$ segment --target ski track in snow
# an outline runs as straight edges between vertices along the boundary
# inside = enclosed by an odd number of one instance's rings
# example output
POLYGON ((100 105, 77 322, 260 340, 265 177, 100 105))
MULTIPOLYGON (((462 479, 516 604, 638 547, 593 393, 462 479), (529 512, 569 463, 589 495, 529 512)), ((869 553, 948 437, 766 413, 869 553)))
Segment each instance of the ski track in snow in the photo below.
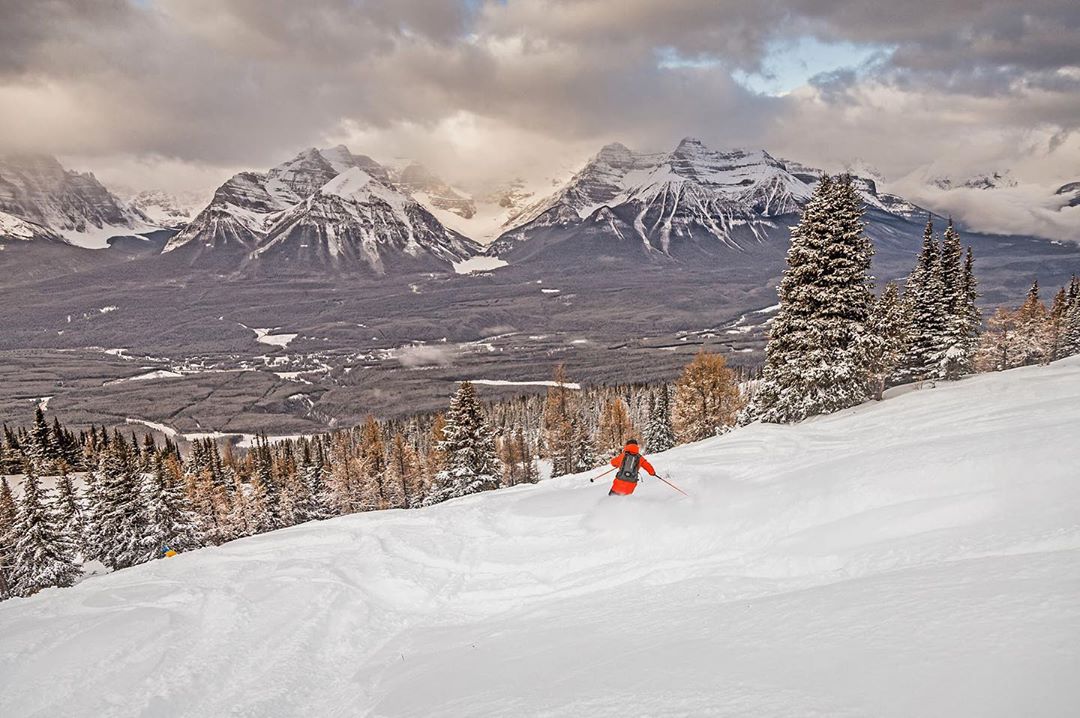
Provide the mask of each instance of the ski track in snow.
POLYGON ((689 500, 648 478, 630 499, 609 500, 606 485, 577 476, 460 499, 424 510, 379 512, 307 524, 86 580, 78 586, 0 603, 0 715, 9 716, 725 716, 924 716, 1025 718, 1074 715, 1080 700, 1080 441, 1080 358, 910 392, 795 426, 755 425, 649 458, 692 496, 689 500))

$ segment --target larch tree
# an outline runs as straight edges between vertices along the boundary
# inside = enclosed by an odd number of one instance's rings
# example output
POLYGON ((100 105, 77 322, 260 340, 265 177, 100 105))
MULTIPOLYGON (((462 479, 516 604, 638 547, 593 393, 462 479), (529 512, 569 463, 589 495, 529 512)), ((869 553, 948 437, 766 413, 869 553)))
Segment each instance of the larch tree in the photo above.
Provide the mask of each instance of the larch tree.
MULTIPOLYGON (((780 308, 771 327, 762 379, 750 414, 772 423, 788 423, 853 406, 868 399, 868 375, 864 347, 873 297, 869 272, 873 250, 864 230, 862 202, 849 177, 832 178, 822 177, 792 233, 786 268, 779 287, 780 308)), ((676 395, 676 430, 680 432, 680 405, 676 395)))
POLYGON ((1012 357, 1018 366, 1050 362, 1049 346, 1051 339, 1049 312, 1039 297, 1040 291, 1038 281, 1035 279, 1024 302, 1018 311, 1016 332, 1018 343, 1012 357))
POLYGON ((680 443, 698 441, 718 434, 733 425, 743 405, 736 383, 734 372, 728 367, 723 355, 707 353, 703 350, 697 354, 676 382, 673 416, 675 432, 680 443))
POLYGON ((561 364, 556 367, 553 377, 553 385, 548 389, 542 416, 542 439, 543 455, 552 461, 552 477, 573 473, 576 463, 574 448, 574 428, 577 412, 567 380, 565 369, 561 364))
POLYGON ((392 508, 411 508, 421 505, 425 493, 422 484, 422 469, 417 451, 410 445, 401 431, 395 432, 390 442, 387 458, 386 477, 387 491, 392 508))
POLYGON ((606 404, 600 418, 594 442, 597 454, 601 458, 611 458, 620 452, 628 439, 634 437, 634 428, 630 418, 628 407, 621 397, 616 397, 606 404))

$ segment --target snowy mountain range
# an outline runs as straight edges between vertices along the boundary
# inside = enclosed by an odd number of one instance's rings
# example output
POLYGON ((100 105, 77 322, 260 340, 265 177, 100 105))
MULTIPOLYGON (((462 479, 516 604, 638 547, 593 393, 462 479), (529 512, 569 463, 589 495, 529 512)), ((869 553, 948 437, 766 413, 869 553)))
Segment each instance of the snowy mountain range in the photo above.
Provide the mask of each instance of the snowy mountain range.
POLYGON ((176 195, 157 189, 137 192, 126 201, 128 207, 144 216, 152 223, 166 229, 181 229, 190 222, 207 201, 205 195, 198 193, 188 193, 176 195))
POLYGON ((65 169, 55 158, 43 155, 21 155, 0 158, 0 211, 9 217, 0 226, 0 238, 38 238, 56 240, 59 236, 72 245, 93 248, 108 247, 107 239, 116 236, 129 236, 155 229, 151 220, 136 207, 127 205, 108 190, 90 173, 79 173, 65 169))
MULTIPOLYGON (((518 219, 521 224, 502 235, 487 252, 512 261, 525 260, 558 247, 559 253, 567 253, 567 240, 605 247, 614 254, 622 253, 640 258, 680 256, 691 250, 712 254, 732 250, 741 252, 787 231, 789 220, 809 198, 822 171, 776 158, 763 150, 713 150, 695 138, 686 138, 670 153, 637 153, 618 143, 607 145, 559 191, 527 208, 518 219)), ((878 192, 873 179, 857 178, 859 189, 870 210, 906 221, 923 212, 901 198, 878 192)))
POLYGON ((329 149, 309 149, 264 173, 242 172, 219 187, 209 205, 164 247, 165 253, 185 253, 192 262, 221 264, 256 263, 263 267, 328 267, 336 269, 360 269, 380 274, 397 267, 413 270, 445 269, 478 253, 480 247, 465 237, 443 226, 425 207, 396 187, 390 171, 369 157, 352 154, 344 145, 329 149))
POLYGON ((935 177, 929 180, 930 184, 942 190, 948 190, 962 188, 987 190, 1017 187, 1019 183, 1008 170, 1003 170, 974 175, 963 180, 959 180, 948 177, 935 177))

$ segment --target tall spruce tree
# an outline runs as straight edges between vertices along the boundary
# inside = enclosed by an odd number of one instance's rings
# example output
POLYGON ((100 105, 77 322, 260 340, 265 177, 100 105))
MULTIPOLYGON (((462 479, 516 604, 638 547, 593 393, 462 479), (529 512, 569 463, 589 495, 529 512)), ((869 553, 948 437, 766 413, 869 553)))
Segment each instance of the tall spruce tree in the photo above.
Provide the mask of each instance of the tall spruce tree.
POLYGON ((0 476, 0 601, 13 595, 12 573, 14 566, 15 529, 17 516, 17 507, 9 484, 6 476, 0 476))
POLYGON ((198 548, 203 543, 200 534, 199 521, 187 498, 182 484, 167 469, 161 457, 156 455, 149 477, 144 486, 144 502, 146 517, 146 535, 147 559, 160 558, 170 549, 177 552, 198 548))
POLYGON ((873 298, 869 276, 872 248, 864 232, 861 201, 848 176, 832 179, 825 175, 818 184, 792 234, 785 273, 779 287, 780 307, 771 329, 761 387, 757 393, 753 412, 766 422, 791 423, 813 415, 832 412, 863 402, 868 396, 868 373, 863 347, 873 298))
POLYGON ((888 380, 898 369, 903 359, 907 341, 907 317, 898 287, 895 282, 889 282, 875 303, 868 324, 869 330, 865 342, 868 372, 871 383, 871 394, 877 401, 881 399, 888 380))
POLYGON ((928 218, 924 234, 922 247, 915 267, 908 280, 905 295, 911 324, 908 330, 908 354, 902 374, 903 379, 916 381, 942 377, 942 362, 949 347, 947 329, 950 313, 945 294, 945 284, 942 276, 941 249, 934 237, 932 218, 928 218))
POLYGON ((643 438, 645 443, 645 449, 651 453, 666 451, 675 446, 676 440, 672 421, 669 389, 666 384, 660 387, 656 394, 655 401, 650 402, 649 416, 643 438))
POLYGON ((54 510, 59 522, 60 531, 71 543, 79 553, 85 555, 85 523, 81 506, 72 479, 67 473, 63 471, 57 481, 54 510))
POLYGON ((12 593, 18 596, 28 597, 45 588, 71 586, 80 574, 80 569, 73 556, 72 544, 61 532, 58 519, 51 507, 48 491, 43 488, 34 468, 28 464, 24 473, 22 497, 19 503, 15 527, 15 538, 13 568, 11 575, 12 593))
POLYGON ((439 501, 487 490, 498 488, 501 472, 498 466, 493 432, 484 416, 484 412, 471 382, 465 380, 452 398, 445 416, 444 437, 439 449, 446 453, 447 467, 437 475, 438 488, 434 498, 439 501))
POLYGON ((978 349, 980 328, 982 317, 977 305, 978 294, 977 287, 977 281, 974 270, 974 254, 972 248, 967 247, 961 280, 962 289, 958 313, 961 319, 960 328, 960 345, 962 352, 959 364, 959 369, 962 374, 969 374, 975 371, 975 361, 978 349))
POLYGON ((147 560, 146 525, 145 513, 142 501, 141 478, 135 468, 125 440, 119 434, 115 434, 101 453, 89 495, 87 545, 87 557, 98 560, 111 569, 125 568, 147 560))
POLYGON ((1061 352, 1063 356, 1071 356, 1080 354, 1080 279, 1074 276, 1070 284, 1067 305, 1064 315, 1061 342, 1061 352))

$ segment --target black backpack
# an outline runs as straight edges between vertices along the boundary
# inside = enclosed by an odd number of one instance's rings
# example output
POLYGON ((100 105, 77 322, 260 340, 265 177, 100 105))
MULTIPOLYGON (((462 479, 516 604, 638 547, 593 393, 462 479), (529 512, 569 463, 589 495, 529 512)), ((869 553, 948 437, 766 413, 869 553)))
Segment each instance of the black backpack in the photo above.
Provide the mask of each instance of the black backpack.
POLYGON ((623 458, 615 478, 625 481, 637 482, 641 457, 637 453, 624 452, 623 458))

